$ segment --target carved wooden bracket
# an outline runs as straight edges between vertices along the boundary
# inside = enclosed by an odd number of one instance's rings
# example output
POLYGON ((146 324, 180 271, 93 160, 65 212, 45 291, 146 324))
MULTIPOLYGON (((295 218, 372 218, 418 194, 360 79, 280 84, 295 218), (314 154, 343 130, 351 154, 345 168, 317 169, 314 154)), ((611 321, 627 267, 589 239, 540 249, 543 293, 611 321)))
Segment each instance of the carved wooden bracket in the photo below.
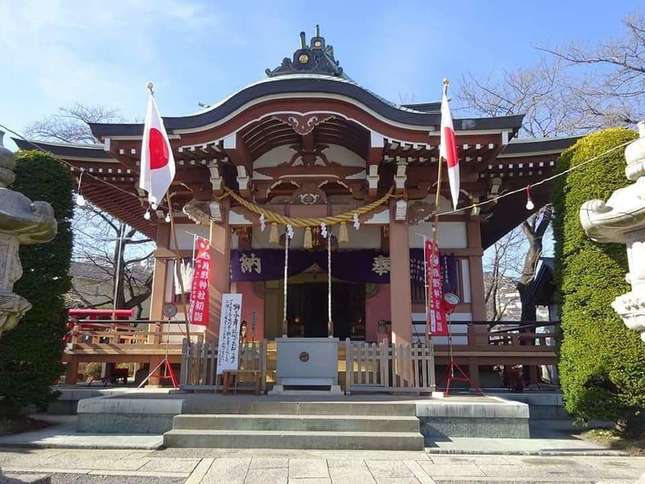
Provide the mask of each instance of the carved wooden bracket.
POLYGON ((277 114, 272 117, 292 127, 297 134, 304 136, 312 132, 315 127, 320 124, 333 118, 335 116, 321 113, 310 113, 306 114, 294 113, 287 113, 283 114, 277 114))

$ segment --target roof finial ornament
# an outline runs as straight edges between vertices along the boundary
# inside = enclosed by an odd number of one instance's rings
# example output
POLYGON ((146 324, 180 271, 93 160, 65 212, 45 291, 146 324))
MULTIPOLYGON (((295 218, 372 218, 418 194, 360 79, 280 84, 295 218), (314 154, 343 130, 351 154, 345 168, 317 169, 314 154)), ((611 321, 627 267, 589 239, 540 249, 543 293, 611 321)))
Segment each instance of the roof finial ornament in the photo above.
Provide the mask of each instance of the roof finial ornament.
POLYGON ((443 86, 444 93, 448 94, 447 93, 448 86, 449 84, 449 80, 446 78, 444 78, 442 82, 443 86))
POLYGON ((149 90, 150 94, 154 96, 154 84, 152 81, 148 81, 147 85, 146 83, 146 88, 149 90))
POLYGON ((283 75, 302 74, 314 74, 338 77, 348 79, 339 63, 334 57, 334 52, 331 45, 327 45, 325 39, 321 36, 319 24, 315 24, 315 36, 312 36, 309 40, 310 45, 307 44, 306 32, 300 32, 300 47, 293 53, 291 58, 285 57, 280 66, 273 69, 266 69, 265 72, 269 78, 283 75))

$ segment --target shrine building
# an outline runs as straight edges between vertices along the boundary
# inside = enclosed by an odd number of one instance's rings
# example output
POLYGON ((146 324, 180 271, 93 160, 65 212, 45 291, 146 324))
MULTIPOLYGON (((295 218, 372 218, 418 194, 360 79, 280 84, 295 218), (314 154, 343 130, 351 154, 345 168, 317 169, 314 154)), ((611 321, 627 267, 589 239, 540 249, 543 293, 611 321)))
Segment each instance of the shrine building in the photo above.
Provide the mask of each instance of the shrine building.
MULTIPOLYGON (((176 164, 176 176, 170 191, 177 238, 172 237, 164 203, 147 218, 146 193, 137 190, 143 125, 135 123, 94 123, 90 128, 101 144, 88 145, 36 142, 40 147, 68 161, 77 180, 83 170, 116 186, 118 190, 91 177, 83 177, 81 193, 91 203, 156 241, 150 320, 175 335, 183 325, 164 323, 164 305, 175 302, 178 312, 172 319, 185 320, 174 282, 176 249, 186 262, 191 262, 195 235, 210 240, 209 326, 192 325, 190 333, 217 335, 222 293, 242 293, 242 314, 251 341, 334 336, 341 341, 412 343, 426 341, 423 239, 431 237, 438 167, 441 113, 439 102, 397 105, 364 88, 338 60, 333 49, 319 33, 308 41, 301 33, 301 45, 266 76, 196 114, 164 117, 176 164), (287 286, 285 291, 285 239, 288 226, 261 215, 262 209, 302 224, 293 225, 293 238, 288 241, 287 286), (317 221, 345 214, 344 221, 323 226, 317 221), (331 274, 329 264, 325 232, 331 233, 331 274), (331 325, 328 319, 328 275, 331 279, 331 325)), ((495 365, 553 365, 556 360, 556 347, 536 340, 521 342, 516 337, 495 338, 487 321, 482 260, 484 251, 550 200, 550 184, 537 185, 530 193, 535 208, 527 210, 524 192, 473 208, 452 211, 448 183, 444 177, 440 201, 437 233, 445 290, 458 296, 459 302, 450 318, 455 356, 476 383, 495 365)), ((458 207, 467 207, 553 175, 559 153, 575 142, 575 138, 530 140, 517 138, 523 115, 454 119, 462 184, 458 207)), ((64 355, 72 372, 84 361, 155 363, 162 356, 164 336, 118 351, 113 348, 127 341, 77 343, 64 355)), ((445 367, 448 360, 447 337, 432 338, 437 368, 445 367)), ((173 339, 172 359, 178 363, 181 352, 178 336, 173 339)), ((31 148, 26 141, 14 140, 21 149, 31 148)))

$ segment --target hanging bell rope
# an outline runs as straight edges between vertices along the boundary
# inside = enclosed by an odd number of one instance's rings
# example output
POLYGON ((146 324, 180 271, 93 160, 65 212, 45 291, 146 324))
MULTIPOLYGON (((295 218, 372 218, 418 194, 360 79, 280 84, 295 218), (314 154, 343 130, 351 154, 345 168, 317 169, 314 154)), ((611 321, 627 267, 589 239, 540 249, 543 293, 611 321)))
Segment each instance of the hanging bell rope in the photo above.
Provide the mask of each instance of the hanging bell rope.
POLYGON ((391 189, 382 197, 366 205, 337 215, 324 217, 312 218, 288 217, 271 210, 259 206, 254 203, 247 200, 228 188, 224 187, 226 194, 230 196, 243 207, 256 214, 264 217, 266 221, 274 224, 289 225, 300 228, 321 226, 324 222, 327 226, 352 222, 358 217, 369 213, 384 204, 391 198, 398 198, 393 194, 393 189, 391 189))

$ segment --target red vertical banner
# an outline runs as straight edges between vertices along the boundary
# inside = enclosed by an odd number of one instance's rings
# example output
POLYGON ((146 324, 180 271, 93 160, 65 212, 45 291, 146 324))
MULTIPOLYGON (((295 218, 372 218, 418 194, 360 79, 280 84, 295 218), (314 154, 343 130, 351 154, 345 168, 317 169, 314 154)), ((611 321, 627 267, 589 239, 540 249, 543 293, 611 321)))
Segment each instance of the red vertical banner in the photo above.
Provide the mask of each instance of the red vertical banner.
POLYGON ((210 265, 209 240, 201 238, 195 238, 195 253, 193 277, 191 288, 190 309, 190 322, 194 324, 207 326, 209 321, 209 279, 210 265))
POLYGON ((443 301, 443 280, 440 265, 440 260, 438 248, 435 242, 431 240, 426 240, 424 249, 425 253, 426 267, 427 301, 428 306, 427 323, 431 336, 448 336, 447 318, 443 301))

